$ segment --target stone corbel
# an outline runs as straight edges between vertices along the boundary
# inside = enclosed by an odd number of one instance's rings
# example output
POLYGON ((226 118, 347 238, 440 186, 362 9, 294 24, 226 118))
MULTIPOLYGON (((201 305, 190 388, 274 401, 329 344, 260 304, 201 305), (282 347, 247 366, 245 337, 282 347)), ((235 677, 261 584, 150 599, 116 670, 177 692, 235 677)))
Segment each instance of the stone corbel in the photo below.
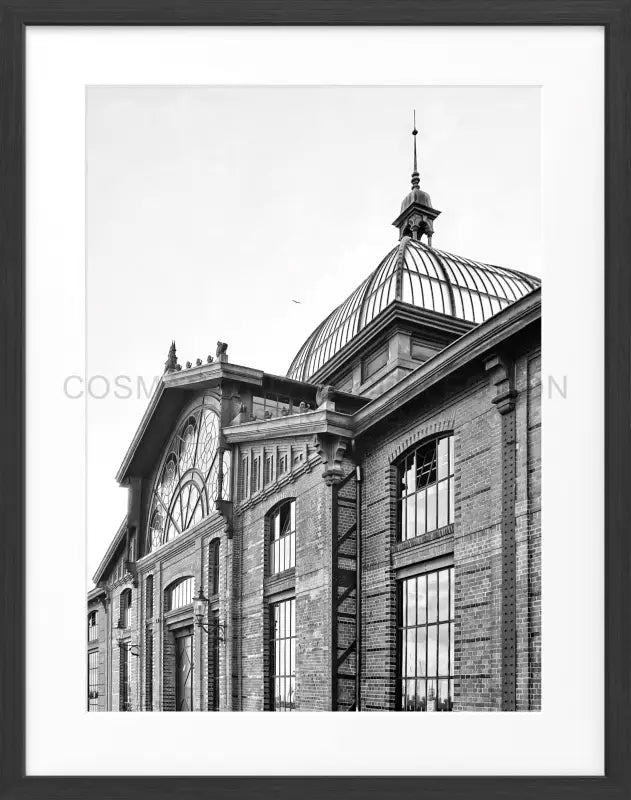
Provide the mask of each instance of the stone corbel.
POLYGON ((496 388, 496 394, 492 401, 496 406, 500 414, 504 415, 514 410, 515 406, 515 401, 518 394, 514 387, 514 377, 515 367, 513 361, 499 354, 494 354, 485 361, 485 370, 490 373, 490 378, 491 382, 496 388))
POLYGON ((317 434, 314 439, 314 445, 322 461, 323 469, 322 477, 324 478, 326 484, 330 486, 338 482, 343 478, 342 465, 342 461, 349 443, 348 438, 343 437, 332 434, 324 434, 317 434))

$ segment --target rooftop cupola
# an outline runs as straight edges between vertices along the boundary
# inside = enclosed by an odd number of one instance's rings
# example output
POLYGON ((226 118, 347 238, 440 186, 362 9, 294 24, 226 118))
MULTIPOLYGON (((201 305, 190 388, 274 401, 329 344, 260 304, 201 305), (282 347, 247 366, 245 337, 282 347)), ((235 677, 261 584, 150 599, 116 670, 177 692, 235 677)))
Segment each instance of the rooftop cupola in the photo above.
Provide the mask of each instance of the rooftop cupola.
POLYGON ((406 195, 401 204, 401 213, 392 224, 400 230, 400 239, 406 236, 421 242, 423 235, 427 235, 427 243, 431 248, 433 232, 433 221, 441 212, 432 207, 429 194, 421 189, 417 161, 417 144, 416 139, 418 132, 416 125, 414 111, 413 144, 413 170, 411 178, 411 191, 406 195))

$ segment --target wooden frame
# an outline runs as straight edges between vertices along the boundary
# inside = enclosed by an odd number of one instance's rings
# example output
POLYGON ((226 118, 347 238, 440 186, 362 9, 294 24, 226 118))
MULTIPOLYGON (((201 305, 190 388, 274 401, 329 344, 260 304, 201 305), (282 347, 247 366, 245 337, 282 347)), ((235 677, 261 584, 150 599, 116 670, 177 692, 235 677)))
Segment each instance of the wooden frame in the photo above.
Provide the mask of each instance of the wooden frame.
POLYGON ((631 339, 628 319, 631 294, 631 46, 631 0, 403 0, 362 2, 358 0, 236 0, 210 3, 195 0, 0 0, 0 365, 0 582, 3 600, 0 604, 1 641, 13 643, 0 652, 0 799, 13 798, 153 798, 251 797, 293 798, 298 790, 306 797, 425 797, 538 798, 627 798, 631 793, 631 615, 628 590, 631 565, 631 426, 628 421, 631 383, 631 339), (605 522, 606 650, 605 725, 605 777, 353 777, 81 778, 25 777, 25 604, 7 599, 25 597, 25 139, 25 31, 27 25, 243 25, 604 25, 606 42, 605 172, 606 176, 605 371, 605 522))

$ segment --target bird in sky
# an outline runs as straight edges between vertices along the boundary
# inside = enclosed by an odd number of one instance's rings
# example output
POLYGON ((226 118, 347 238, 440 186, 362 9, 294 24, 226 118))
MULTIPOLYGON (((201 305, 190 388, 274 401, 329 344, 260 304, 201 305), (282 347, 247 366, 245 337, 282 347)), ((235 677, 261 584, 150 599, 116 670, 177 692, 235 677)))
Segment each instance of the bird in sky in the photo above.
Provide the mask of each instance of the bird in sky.
POLYGON ((296 300, 292 299, 292 302, 296 304, 302 304, 301 301, 296 300))

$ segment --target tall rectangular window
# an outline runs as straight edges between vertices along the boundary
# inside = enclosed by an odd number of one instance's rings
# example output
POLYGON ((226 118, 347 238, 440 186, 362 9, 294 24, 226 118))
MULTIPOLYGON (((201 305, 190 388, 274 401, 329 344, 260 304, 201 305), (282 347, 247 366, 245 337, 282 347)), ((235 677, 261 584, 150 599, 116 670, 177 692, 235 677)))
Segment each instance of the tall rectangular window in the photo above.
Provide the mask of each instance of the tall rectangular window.
POLYGON ((271 708, 275 711, 291 711, 295 709, 295 645, 296 639, 295 616, 295 598, 279 602, 270 605, 271 627, 270 645, 271 665, 271 708))
POLYGON ((273 575, 282 572, 295 566, 295 532, 296 528, 295 517, 295 501, 292 500, 284 503, 272 512, 269 517, 270 539, 270 574, 273 575))
POLYGON ((243 499, 247 498, 249 486, 249 463, 247 455, 241 459, 239 467, 239 478, 238 482, 239 486, 239 498, 243 499))
POLYGON ((265 454, 264 469, 264 485, 268 485, 270 483, 274 480, 274 457, 272 453, 265 454))
POLYGON ((119 595, 119 619, 122 628, 128 628, 131 624, 131 614, 132 598, 131 589, 126 589, 119 595))
POLYGON ((98 640, 98 611, 92 611, 88 616, 88 641, 91 642, 98 640))
POLYGON ((219 567, 220 545, 219 539, 215 539, 209 544, 209 596, 216 595, 219 591, 219 567))
POLYGON ((454 436, 449 435, 426 443, 415 449, 403 459, 398 468, 399 539, 406 540, 443 527, 454 522, 454 436))
POLYGON ((147 627, 146 635, 145 650, 145 711, 153 711, 153 632, 147 627))
POLYGON ((261 456, 256 456, 252 458, 251 481, 251 495, 259 491, 261 487, 261 456))
POLYGON ((220 638, 219 625, 219 613, 216 609, 211 611, 210 618, 210 655, 211 663, 209 673, 209 709, 215 711, 219 711, 219 642, 220 638))
POLYGON ((150 575, 146 578, 145 587, 146 618, 151 619, 154 614, 154 594, 153 575, 150 575))
POLYGON ((131 711, 131 697, 132 693, 131 682, 131 648, 127 642, 120 647, 119 676, 119 711, 131 711))
POLYGON ((88 712, 98 712, 98 661, 99 655, 98 651, 93 651, 88 654, 88 712))
POLYGON ((401 581, 399 587, 399 610, 398 643, 399 668, 398 685, 399 709, 405 711, 452 711, 454 695, 454 567, 447 567, 401 581))

